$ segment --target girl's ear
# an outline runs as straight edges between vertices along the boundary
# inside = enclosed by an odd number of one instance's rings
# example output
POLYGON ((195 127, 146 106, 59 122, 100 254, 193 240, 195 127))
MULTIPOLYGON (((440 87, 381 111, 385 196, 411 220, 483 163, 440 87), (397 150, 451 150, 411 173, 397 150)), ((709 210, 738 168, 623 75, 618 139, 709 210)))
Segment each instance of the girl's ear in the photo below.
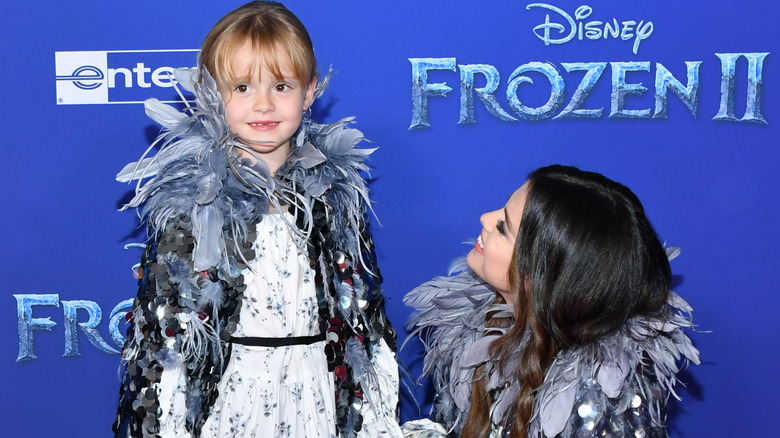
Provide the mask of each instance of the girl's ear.
POLYGON ((303 111, 310 109, 314 99, 314 94, 317 84, 318 78, 315 76, 308 85, 306 91, 304 102, 303 111))

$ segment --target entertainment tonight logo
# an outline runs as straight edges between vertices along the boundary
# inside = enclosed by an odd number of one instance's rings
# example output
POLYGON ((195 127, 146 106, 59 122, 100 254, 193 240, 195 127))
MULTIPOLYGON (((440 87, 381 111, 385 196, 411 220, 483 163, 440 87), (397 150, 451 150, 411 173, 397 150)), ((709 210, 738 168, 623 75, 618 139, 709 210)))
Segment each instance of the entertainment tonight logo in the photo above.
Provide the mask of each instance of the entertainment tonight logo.
POLYGON ((176 68, 195 66, 198 49, 176 50, 95 51, 71 51, 55 52, 56 92, 57 105, 141 103, 148 98, 154 97, 164 102, 175 102, 180 100, 174 88, 173 72, 176 68))

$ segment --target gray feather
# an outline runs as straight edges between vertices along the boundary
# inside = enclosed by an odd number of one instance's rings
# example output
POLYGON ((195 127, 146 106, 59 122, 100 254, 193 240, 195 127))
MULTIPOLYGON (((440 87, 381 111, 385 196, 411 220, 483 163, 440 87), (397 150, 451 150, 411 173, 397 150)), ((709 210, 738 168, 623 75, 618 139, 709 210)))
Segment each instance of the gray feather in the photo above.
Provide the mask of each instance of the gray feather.
POLYGON ((216 197, 220 190, 222 190, 223 186, 222 182, 217 174, 211 173, 205 175, 198 181, 195 196, 195 202, 199 204, 206 204, 212 202, 216 197))
POLYGON ((149 98, 144 102, 144 106, 147 116, 165 128, 171 129, 188 120, 188 116, 169 105, 164 104, 155 98, 149 98))
POLYGON ((617 397, 620 393, 623 387, 625 379, 629 372, 630 363, 623 350, 617 348, 611 352, 611 360, 604 360, 597 372, 597 380, 605 394, 611 398, 617 397))
POLYGON ((196 205, 192 214, 193 236, 195 240, 195 247, 193 253, 193 260, 194 266, 197 271, 204 271, 218 265, 225 247, 222 231, 223 222, 222 217, 213 204, 196 205))
POLYGON ((137 178, 139 174, 143 177, 151 177, 156 175, 159 171, 159 167, 154 157, 146 158, 138 162, 133 162, 126 165, 116 176, 116 181, 121 182, 129 182, 137 178))

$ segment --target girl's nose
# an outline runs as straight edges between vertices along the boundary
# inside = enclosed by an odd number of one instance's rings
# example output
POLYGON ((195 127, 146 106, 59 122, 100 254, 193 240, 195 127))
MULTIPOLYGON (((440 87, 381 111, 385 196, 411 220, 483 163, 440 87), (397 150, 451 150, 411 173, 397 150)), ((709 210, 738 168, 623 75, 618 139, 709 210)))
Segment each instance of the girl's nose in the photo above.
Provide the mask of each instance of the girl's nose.
POLYGON ((257 92, 255 97, 253 105, 253 110, 257 112, 267 112, 273 110, 273 104, 267 93, 257 92))

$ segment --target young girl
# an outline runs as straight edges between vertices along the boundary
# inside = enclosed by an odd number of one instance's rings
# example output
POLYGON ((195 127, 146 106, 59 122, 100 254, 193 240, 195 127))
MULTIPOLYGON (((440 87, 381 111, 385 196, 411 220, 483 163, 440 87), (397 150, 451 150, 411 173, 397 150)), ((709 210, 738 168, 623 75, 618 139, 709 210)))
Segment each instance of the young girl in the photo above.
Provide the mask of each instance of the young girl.
MULTIPOLYGON (((456 276, 435 279, 410 292, 404 301, 417 310, 408 325, 422 337, 427 347, 423 373, 433 374, 436 388, 435 419, 462 437, 528 437, 665 436, 665 411, 681 358, 698 364, 698 352, 681 328, 691 326, 689 304, 669 290, 671 275, 668 259, 639 201, 629 189, 600 175, 570 167, 552 166, 533 171, 527 182, 510 197, 504 208, 482 215, 483 229, 466 260, 469 269, 456 276)), ((440 425, 429 425, 428 436, 438 436, 433 430, 443 431, 440 425)))
POLYGON ((147 114, 167 129, 158 140, 162 145, 156 156, 128 165, 117 178, 122 181, 153 177, 138 189, 128 208, 142 205, 150 236, 139 270, 139 289, 123 354, 125 366, 115 431, 118 436, 209 437, 264 436, 316 437, 401 436, 396 417, 398 375, 395 357, 395 334, 387 320, 367 217, 368 190, 360 174, 371 151, 356 148, 363 134, 346 126, 349 119, 328 125, 314 123, 304 117, 326 82, 318 84, 312 43, 302 23, 279 3, 250 2, 221 19, 203 42, 198 69, 177 72, 178 83, 195 94, 196 104, 182 113, 153 99, 146 103, 147 114))

